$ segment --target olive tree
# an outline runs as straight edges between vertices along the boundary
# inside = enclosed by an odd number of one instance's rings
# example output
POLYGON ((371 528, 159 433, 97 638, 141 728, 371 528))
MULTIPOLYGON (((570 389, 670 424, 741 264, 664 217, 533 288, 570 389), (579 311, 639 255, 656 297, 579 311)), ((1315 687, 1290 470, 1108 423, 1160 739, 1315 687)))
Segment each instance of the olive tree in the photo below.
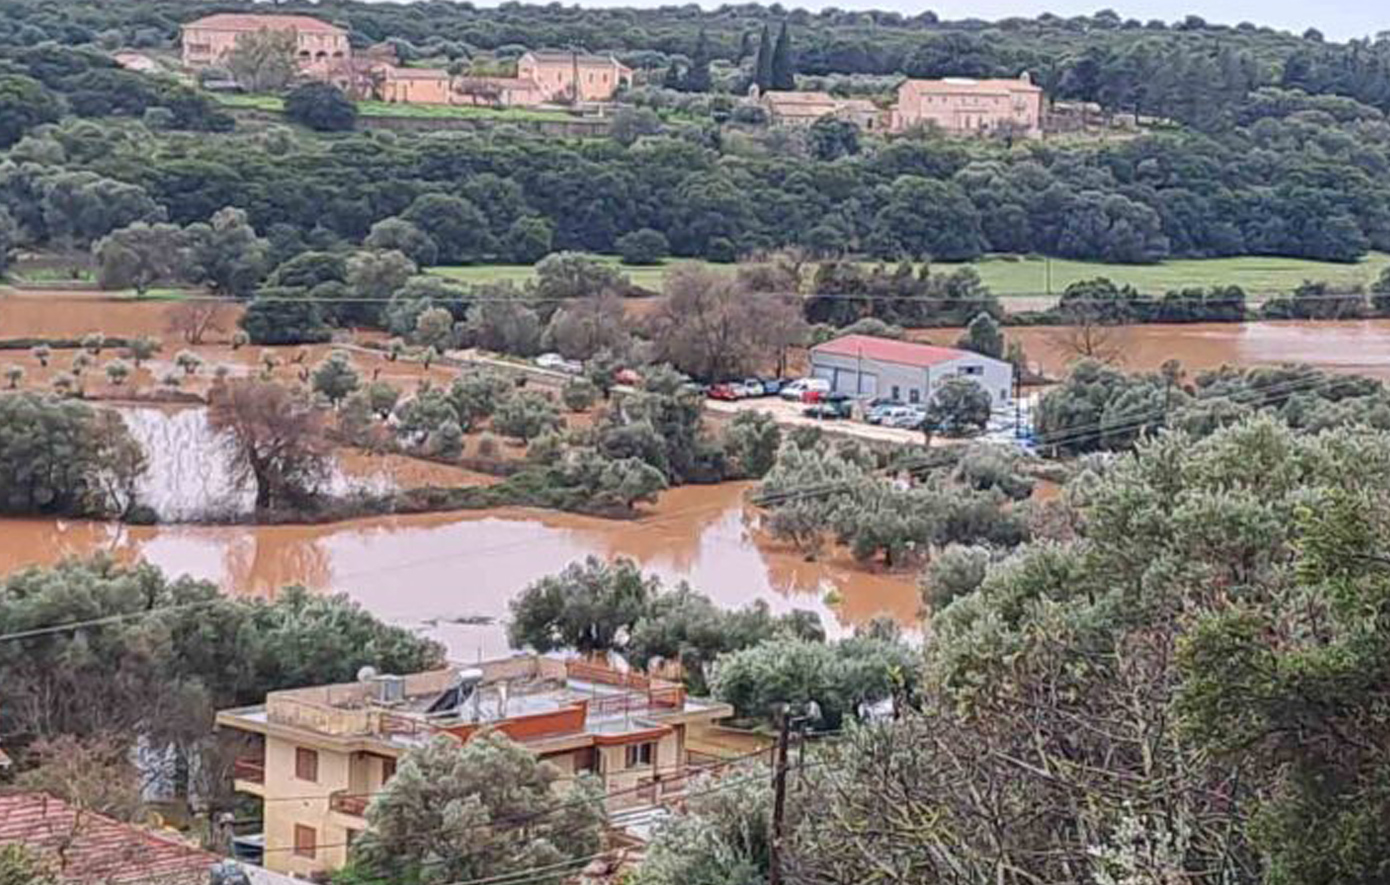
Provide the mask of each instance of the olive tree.
MULTIPOLYGON (((562 869, 565 862, 588 857, 598 850, 605 820, 602 791, 595 782, 582 778, 561 794, 557 794, 558 769, 498 732, 484 732, 459 745, 455 740, 442 736, 405 755, 393 777, 372 800, 366 812, 367 828, 353 844, 348 872, 357 867, 372 876, 431 885, 520 873, 538 868, 562 869)), ((568 874, 557 871, 552 877, 531 878, 536 882, 557 883, 568 874)))

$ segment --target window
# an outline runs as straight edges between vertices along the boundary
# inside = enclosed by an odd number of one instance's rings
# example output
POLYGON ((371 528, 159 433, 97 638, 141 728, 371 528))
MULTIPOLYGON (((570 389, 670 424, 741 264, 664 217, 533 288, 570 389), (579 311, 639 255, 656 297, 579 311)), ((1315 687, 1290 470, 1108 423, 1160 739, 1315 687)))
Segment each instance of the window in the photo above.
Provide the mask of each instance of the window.
POLYGON ((397 767, 397 760, 393 758, 384 758, 382 761, 382 785, 386 784, 395 775, 397 767))
POLYGON ((645 742, 626 746, 626 768, 632 768, 652 764, 655 754, 655 742, 645 742))
POLYGON ((965 366, 960 368, 958 374, 963 375, 974 376, 983 375, 983 366, 965 366))
POLYGON ((303 748, 296 748, 295 763, 295 775, 297 779, 312 782, 317 782, 318 776, 318 754, 315 750, 303 748))
POLYGON ((900 387, 894 384, 891 388, 891 399, 895 401, 900 401, 900 387))
POLYGON ((297 856, 312 859, 316 857, 317 834, 315 828, 296 824, 294 828, 294 840, 293 853, 297 856))
POLYGON ((351 849, 361 834, 361 830, 349 828, 345 830, 346 836, 346 848, 351 849))
POLYGON ((921 400, 921 392, 917 389, 911 389, 909 392, 909 402, 912 404, 919 404, 921 400))

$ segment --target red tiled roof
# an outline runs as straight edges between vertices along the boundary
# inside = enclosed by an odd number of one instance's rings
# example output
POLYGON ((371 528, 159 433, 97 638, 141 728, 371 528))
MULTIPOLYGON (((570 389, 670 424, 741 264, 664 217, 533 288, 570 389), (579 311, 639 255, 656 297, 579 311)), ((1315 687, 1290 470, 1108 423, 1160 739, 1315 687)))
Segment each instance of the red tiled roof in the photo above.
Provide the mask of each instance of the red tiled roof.
POLYGON ((0 844, 22 844, 45 855, 62 851, 63 863, 59 880, 76 885, 134 885, 139 882, 167 885, 205 885, 209 870, 221 858, 194 846, 101 815, 78 811, 66 803, 41 793, 0 794, 0 844))
POLYGON ((973 354, 969 351, 864 335, 847 335, 812 348, 812 352, 849 357, 869 359, 912 366, 925 367, 933 366, 973 354))
POLYGON ((313 17, 301 15, 278 15, 221 13, 211 15, 186 24, 184 28, 201 28, 237 31, 256 31, 261 29, 282 30, 291 29, 308 33, 341 34, 346 33, 343 29, 313 17))
POLYGON ((920 92, 986 94, 997 95, 1023 92, 1034 93, 1042 93, 1041 87, 1025 79, 987 79, 979 80, 968 78, 946 78, 934 80, 907 79, 900 87, 920 92))

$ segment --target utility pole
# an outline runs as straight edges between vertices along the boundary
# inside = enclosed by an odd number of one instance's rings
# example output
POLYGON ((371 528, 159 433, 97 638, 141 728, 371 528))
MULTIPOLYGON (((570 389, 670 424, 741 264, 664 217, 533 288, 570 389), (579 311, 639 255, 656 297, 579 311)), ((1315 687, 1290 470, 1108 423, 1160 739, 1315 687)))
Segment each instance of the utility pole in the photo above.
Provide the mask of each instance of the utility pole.
POLYGON ((786 779, 791 718, 789 709, 782 709, 780 717, 776 762, 773 775, 774 801, 769 852, 770 867, 769 874, 769 885, 782 885, 780 850, 785 806, 786 779))

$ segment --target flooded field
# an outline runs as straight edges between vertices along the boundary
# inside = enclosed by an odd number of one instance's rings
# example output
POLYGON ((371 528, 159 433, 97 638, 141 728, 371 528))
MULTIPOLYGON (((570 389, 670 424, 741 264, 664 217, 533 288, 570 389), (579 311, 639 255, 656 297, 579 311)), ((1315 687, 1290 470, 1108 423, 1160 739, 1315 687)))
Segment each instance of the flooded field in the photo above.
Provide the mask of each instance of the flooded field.
POLYGON ((635 522, 619 522, 522 510, 377 518, 324 526, 228 527, 131 527, 79 521, 19 520, 0 521, 0 573, 103 550, 123 561, 146 560, 170 572, 215 581, 231 594, 271 597, 283 586, 298 583, 320 592, 346 592, 381 617, 437 637, 460 659, 507 653, 504 625, 508 600, 528 583, 587 555, 632 558, 670 583, 682 580, 730 608, 763 598, 779 613, 799 608, 818 612, 832 634, 842 635, 878 615, 889 615, 910 628, 916 624, 919 597, 911 575, 877 575, 848 560, 808 564, 792 551, 759 539, 754 515, 743 507, 744 483, 712 487, 686 487, 667 493, 651 516, 635 522))
MULTIPOLYGON (((1217 368, 1225 364, 1245 366, 1291 362, 1307 363, 1327 370, 1360 374, 1390 380, 1390 319, 1350 321, 1278 321, 1238 324, 1218 323, 1133 325, 1106 330, 1106 347, 1119 353, 1118 366, 1130 371, 1153 370, 1169 359, 1177 359, 1190 371, 1217 368)), ((1020 327, 1005 329, 1008 341, 1021 341, 1030 361, 1041 366, 1049 375, 1060 376, 1077 355, 1067 346, 1065 331, 1057 327, 1020 327)), ((943 345, 952 344, 960 334, 960 329, 915 332, 913 338, 943 345)))

